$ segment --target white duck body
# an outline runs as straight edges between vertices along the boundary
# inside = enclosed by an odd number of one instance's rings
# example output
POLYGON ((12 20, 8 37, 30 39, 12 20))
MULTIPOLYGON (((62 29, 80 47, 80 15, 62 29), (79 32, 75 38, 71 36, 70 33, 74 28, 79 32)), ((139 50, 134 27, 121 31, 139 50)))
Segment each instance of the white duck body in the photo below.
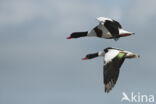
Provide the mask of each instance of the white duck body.
POLYGON ((88 36, 91 37, 97 37, 97 35, 94 29, 96 28, 96 27, 102 31, 102 36, 99 38, 106 38, 107 39, 112 38, 112 35, 111 34, 104 25, 100 24, 95 27, 95 28, 88 32, 88 36))
POLYGON ((129 36, 133 34, 133 33, 127 31, 123 29, 119 22, 112 19, 103 17, 100 17, 96 19, 99 21, 99 25, 98 25, 91 30, 90 31, 78 32, 74 32, 68 37, 66 38, 69 39, 73 38, 88 37, 86 36, 91 37, 96 37, 110 39, 118 40, 121 37, 129 36))

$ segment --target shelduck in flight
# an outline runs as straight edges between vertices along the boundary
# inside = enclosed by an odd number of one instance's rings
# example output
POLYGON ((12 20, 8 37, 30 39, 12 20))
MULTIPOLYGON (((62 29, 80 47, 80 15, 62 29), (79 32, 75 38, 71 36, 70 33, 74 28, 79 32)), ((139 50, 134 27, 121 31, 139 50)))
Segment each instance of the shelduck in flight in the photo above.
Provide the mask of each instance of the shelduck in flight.
POLYGON ((90 31, 80 32, 74 32, 68 37, 66 38, 69 39, 75 38, 86 37, 96 37, 108 39, 112 39, 117 40, 121 37, 124 37, 129 36, 135 33, 129 32, 123 29, 119 22, 116 21, 112 19, 103 17, 98 17, 100 18, 95 18, 99 21, 99 25, 98 25, 95 27, 90 31))
POLYGON ((82 59, 85 60, 95 58, 99 56, 104 56, 104 61, 103 74, 104 78, 103 76, 104 79, 105 91, 106 92, 108 93, 115 85, 117 81, 119 74, 120 68, 126 58, 130 58, 128 59, 135 58, 139 58, 139 55, 135 54, 131 52, 122 50, 120 49, 110 47, 106 48, 102 51, 95 53, 93 53, 86 55, 86 57, 82 59))

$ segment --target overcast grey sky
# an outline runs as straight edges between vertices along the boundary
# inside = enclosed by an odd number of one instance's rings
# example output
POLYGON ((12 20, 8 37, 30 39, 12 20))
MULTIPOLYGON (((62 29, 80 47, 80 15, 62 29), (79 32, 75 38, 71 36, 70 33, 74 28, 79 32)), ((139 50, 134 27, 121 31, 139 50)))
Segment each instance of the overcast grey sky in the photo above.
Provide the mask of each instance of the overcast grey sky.
POLYGON ((156 51, 155 47, 156 29, 155 30, 156 22, 156 0, 150 0, 98 0, 94 1, 86 0, 67 0, 24 0, 1 0, 0 3, 0 75, 0 104, 105 104, 111 104, 116 103, 120 104, 122 95, 120 94, 124 91, 128 94, 131 92, 141 92, 141 94, 151 94, 156 95, 156 68, 155 55, 156 51), (103 57, 84 62, 80 59, 86 55, 86 54, 102 50, 109 46, 116 47, 137 53, 142 57, 139 59, 126 60, 121 68, 119 78, 116 85, 109 94, 104 93, 103 76, 103 57), (76 31, 85 31, 92 28, 99 23, 94 19, 99 16, 103 16, 112 18, 120 22, 125 29, 136 33, 136 35, 124 38, 120 38, 117 42, 113 40, 94 38, 83 38, 70 40, 66 40, 67 36, 76 31))

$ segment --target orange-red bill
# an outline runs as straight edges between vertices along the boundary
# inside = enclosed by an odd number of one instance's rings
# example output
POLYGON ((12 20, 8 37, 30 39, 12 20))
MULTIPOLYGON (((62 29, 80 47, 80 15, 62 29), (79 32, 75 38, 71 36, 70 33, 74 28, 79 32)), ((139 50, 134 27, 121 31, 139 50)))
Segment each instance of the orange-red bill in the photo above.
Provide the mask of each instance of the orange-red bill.
POLYGON ((87 58, 85 57, 83 58, 81 59, 83 60, 87 60, 87 58))
POLYGON ((71 39, 73 37, 70 36, 65 39, 71 39))

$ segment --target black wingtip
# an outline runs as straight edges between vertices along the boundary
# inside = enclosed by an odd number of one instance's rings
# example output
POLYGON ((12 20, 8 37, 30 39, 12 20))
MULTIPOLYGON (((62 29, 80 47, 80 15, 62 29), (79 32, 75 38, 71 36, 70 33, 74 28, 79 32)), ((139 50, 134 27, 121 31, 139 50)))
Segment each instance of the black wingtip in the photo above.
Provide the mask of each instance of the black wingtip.
POLYGON ((109 93, 111 89, 109 90, 105 88, 104 90, 106 91, 104 92, 108 94, 109 93))

